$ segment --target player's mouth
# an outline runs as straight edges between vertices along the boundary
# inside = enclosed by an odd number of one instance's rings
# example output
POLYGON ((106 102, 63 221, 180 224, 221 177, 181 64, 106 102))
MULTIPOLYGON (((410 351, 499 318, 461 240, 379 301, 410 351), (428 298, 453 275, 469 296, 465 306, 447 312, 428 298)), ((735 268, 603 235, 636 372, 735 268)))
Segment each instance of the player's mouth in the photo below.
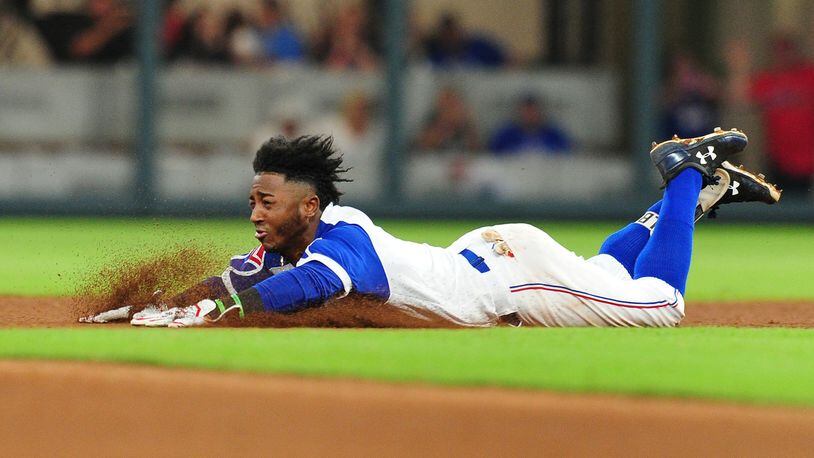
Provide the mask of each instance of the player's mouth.
POLYGON ((267 232, 264 230, 257 228, 255 234, 255 238, 262 242, 267 235, 267 232))

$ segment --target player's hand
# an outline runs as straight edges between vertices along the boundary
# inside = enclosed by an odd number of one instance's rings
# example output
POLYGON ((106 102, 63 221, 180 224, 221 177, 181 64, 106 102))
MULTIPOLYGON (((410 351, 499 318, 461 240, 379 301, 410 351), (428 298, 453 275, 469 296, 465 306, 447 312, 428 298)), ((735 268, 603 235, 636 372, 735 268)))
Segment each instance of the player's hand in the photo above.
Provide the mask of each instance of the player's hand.
POLYGON ((129 317, 129 313, 132 308, 133 307, 128 305, 114 309, 98 313, 98 314, 78 318, 79 323, 106 323, 114 321, 120 321, 125 320, 129 317))
POLYGON ((193 305, 175 309, 175 319, 168 323, 168 327, 173 328, 179 328, 205 325, 208 322, 206 316, 217 309, 217 305, 212 299, 205 299, 193 305))

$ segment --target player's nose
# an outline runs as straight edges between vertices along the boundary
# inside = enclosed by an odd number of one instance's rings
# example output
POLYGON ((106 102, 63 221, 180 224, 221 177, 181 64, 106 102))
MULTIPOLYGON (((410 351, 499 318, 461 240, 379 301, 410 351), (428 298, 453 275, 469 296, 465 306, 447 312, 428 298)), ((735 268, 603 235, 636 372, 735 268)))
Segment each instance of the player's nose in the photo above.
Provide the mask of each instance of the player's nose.
POLYGON ((263 221, 262 213, 261 212, 259 206, 255 206, 252 210, 250 217, 250 221, 255 224, 256 224, 263 221))

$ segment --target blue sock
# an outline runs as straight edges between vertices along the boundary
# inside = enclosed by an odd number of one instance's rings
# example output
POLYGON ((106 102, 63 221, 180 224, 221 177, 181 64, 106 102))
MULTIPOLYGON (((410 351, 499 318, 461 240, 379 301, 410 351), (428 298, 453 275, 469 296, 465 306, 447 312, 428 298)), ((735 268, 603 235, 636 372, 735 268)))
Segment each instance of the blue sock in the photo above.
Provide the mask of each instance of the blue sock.
POLYGON ((634 278, 655 277, 664 281, 684 294, 691 260, 694 225, 694 214, 702 184, 702 175, 695 169, 686 169, 667 184, 659 218, 652 235, 639 256, 634 269, 634 278))
MULTIPOLYGON (((599 254, 608 254, 614 258, 633 276, 635 263, 650 237, 650 229, 638 222, 634 222, 629 224, 623 228, 609 236, 600 247, 599 254)), ((660 200, 649 208, 648 212, 659 214, 662 206, 662 201, 660 200)))

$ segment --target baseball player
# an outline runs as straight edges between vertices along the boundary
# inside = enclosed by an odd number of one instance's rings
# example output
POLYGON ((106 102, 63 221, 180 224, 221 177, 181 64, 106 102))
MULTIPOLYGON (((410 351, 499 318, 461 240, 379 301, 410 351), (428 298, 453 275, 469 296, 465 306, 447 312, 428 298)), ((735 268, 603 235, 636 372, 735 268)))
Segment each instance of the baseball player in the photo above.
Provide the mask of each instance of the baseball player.
POLYGON ((248 197, 259 246, 246 255, 234 257, 222 276, 206 280, 215 294, 187 307, 152 306, 132 316, 132 325, 182 327, 205 325, 231 313, 242 315, 265 311, 292 313, 352 294, 376 297, 386 306, 421 319, 442 319, 459 326, 486 327, 501 324, 544 326, 614 326, 667 327, 677 325, 684 316, 684 295, 690 264, 694 223, 722 203, 761 201, 771 204, 779 201, 780 191, 759 176, 727 162, 728 157, 745 149, 748 137, 738 130, 716 131, 706 136, 689 139, 675 138, 654 146, 649 154, 665 183, 664 198, 649 208, 642 217, 606 238, 597 256, 585 260, 562 246, 541 230, 528 224, 504 224, 472 230, 446 248, 400 240, 374 224, 368 216, 354 208, 337 205, 341 194, 336 186, 345 171, 329 137, 306 136, 291 140, 276 136, 261 146, 253 162, 255 174, 248 197))

